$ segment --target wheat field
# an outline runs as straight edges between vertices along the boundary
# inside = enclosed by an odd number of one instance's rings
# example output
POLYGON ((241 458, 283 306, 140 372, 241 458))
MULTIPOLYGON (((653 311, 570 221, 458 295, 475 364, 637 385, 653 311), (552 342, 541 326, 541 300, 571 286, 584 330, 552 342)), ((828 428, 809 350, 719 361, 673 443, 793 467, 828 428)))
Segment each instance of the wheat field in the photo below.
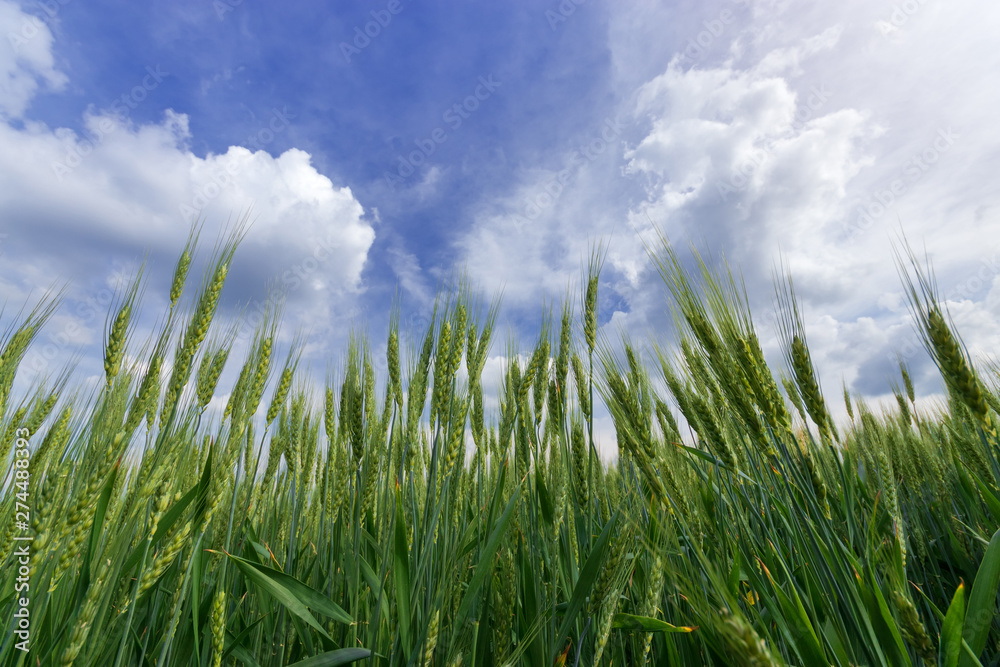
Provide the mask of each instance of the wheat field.
POLYGON ((929 271, 903 254, 901 275, 926 346, 941 374, 948 402, 936 410, 918 409, 906 365, 892 384, 899 409, 880 411, 844 391, 849 423, 835 423, 814 368, 791 282, 778 280, 779 332, 785 364, 767 366, 739 278, 701 262, 690 272, 666 242, 652 254, 681 335, 644 346, 602 339, 596 322, 601 252, 587 266, 577 311, 570 300, 548 316, 529 349, 496 339, 498 305, 483 306, 468 290, 441 296, 427 331, 404 332, 394 316, 382 344, 356 335, 319 384, 300 367, 301 344, 280 345, 281 302, 273 301, 238 359, 232 330, 216 324, 216 312, 240 234, 214 248, 200 282, 187 274, 200 246, 192 233, 169 285, 146 284, 142 272, 118 296, 105 326, 104 382, 93 392, 71 384, 70 372, 35 379, 24 395, 12 391, 21 363, 60 304, 48 299, 13 320, 5 311, 0 342, 0 452, 6 465, 0 526, 3 665, 247 665, 566 666, 589 665, 997 665, 1000 661, 1000 435, 996 375, 968 356, 937 295, 929 271), (145 290, 162 290, 170 304, 149 340, 136 339, 138 303, 145 290), (619 451, 611 464, 599 458, 593 436, 598 408, 612 417, 619 451), (483 369, 491 353, 507 360, 498 397, 484 395, 483 369), (225 368, 239 369, 234 386, 219 386, 225 368), (212 398, 226 397, 224 410, 213 410, 212 398))

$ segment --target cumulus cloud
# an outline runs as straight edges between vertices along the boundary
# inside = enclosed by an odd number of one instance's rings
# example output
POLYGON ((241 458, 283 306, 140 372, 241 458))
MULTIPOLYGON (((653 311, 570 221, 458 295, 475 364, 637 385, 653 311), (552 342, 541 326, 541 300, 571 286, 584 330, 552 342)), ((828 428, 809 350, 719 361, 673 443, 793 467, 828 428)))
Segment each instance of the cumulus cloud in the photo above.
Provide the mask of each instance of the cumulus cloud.
POLYGON ((363 262, 375 234, 348 187, 337 188, 312 166, 309 154, 293 148, 275 158, 265 151, 233 146, 224 154, 196 157, 186 145, 191 136, 186 115, 167 110, 161 123, 137 126, 106 112, 86 116, 84 137, 63 128, 52 130, 38 123, 27 123, 24 130, 0 123, 0 170, 7 185, 0 194, 0 212, 21 243, 36 243, 54 259, 58 255, 60 240, 86 229, 87 235, 122 245, 179 248, 193 221, 212 219, 213 225, 253 206, 254 222, 245 246, 263 262, 259 269, 282 275, 281 266, 292 271, 283 281, 292 287, 328 288, 338 295, 358 289, 363 262), (321 259, 322 271, 310 265, 321 259))
MULTIPOLYGON (((375 233, 349 188, 336 186, 312 166, 309 154, 293 148, 278 156, 234 146, 222 154, 197 157, 185 145, 190 136, 186 116, 168 110, 160 124, 135 126, 103 114, 87 117, 88 137, 31 123, 21 130, 0 122, 0 176, 7 185, 0 194, 0 217, 6 222, 5 261, 0 268, 0 291, 15 303, 59 280, 70 282, 68 295, 78 309, 89 314, 81 326, 99 329, 113 289, 93 282, 94 276, 123 267, 146 251, 163 284, 193 222, 199 220, 207 226, 204 241, 209 245, 219 229, 252 208, 250 228, 241 246, 227 289, 228 299, 250 304, 251 315, 263 308, 268 284, 276 284, 297 307, 287 321, 318 334, 333 330, 335 320, 347 316, 363 286, 360 278, 375 233), (80 156, 76 167, 63 170, 57 165, 75 164, 71 156, 80 156)), ((59 360, 70 352, 69 338, 59 329, 59 360)), ((152 293, 152 304, 162 303, 163 295, 152 293)))
MULTIPOLYGON (((30 102, 40 82, 53 88, 66 80, 53 66, 51 34, 43 23, 25 44, 4 40, 0 48, 0 183, 0 218, 3 222, 0 273, 0 296, 17 304, 60 281, 68 283, 67 295, 76 306, 70 320, 55 321, 52 327, 60 362, 73 352, 77 343, 100 341, 104 315, 114 289, 95 277, 134 271, 133 261, 145 251, 156 274, 166 280, 194 222, 204 224, 203 245, 208 250, 219 230, 249 211, 250 226, 230 275, 227 298, 244 302, 264 300, 268 281, 276 281, 289 300, 302 304, 297 323, 318 332, 329 329, 334 314, 348 314, 356 297, 364 289, 361 276, 375 234, 363 208, 348 187, 339 187, 316 169, 308 152, 293 148, 273 157, 266 146, 295 119, 283 109, 274 109, 245 147, 232 145, 223 153, 200 156, 192 152, 188 115, 167 109, 158 123, 139 124, 128 116, 168 74, 156 67, 139 73, 135 87, 108 109, 87 109, 80 132, 46 125, 30 118, 30 102)), ((25 15, 0 1, 0 34, 19 30, 25 15)), ((154 306, 166 295, 149 294, 154 306)))
MULTIPOLYGON (((982 115, 985 98, 996 99, 996 58, 987 30, 968 29, 998 12, 967 1, 944 7, 918 3, 884 9, 868 4, 808 9, 785 3, 755 3, 746 23, 724 35, 694 63, 680 54, 666 71, 638 87, 635 108, 650 128, 626 155, 629 173, 645 178, 647 199, 628 213, 636 227, 655 219, 675 241, 694 239, 737 262, 746 277, 757 315, 768 309, 770 274, 779 261, 794 276, 814 357, 828 394, 838 395, 842 378, 853 390, 872 397, 888 392, 890 378, 898 376, 897 355, 909 364, 922 392, 940 392, 940 382, 913 328, 892 253, 901 233, 932 260, 945 303, 973 353, 985 357, 995 344, 997 310, 990 285, 997 273, 997 194, 988 184, 995 178, 997 126, 982 115)), ((781 362, 773 332, 764 330, 770 359, 781 362)), ((637 3, 630 12, 629 24, 648 9, 637 3)), ((706 20, 712 20, 719 8, 706 7, 706 20)), ((620 51, 634 52, 634 42, 620 51)))
POLYGON ((632 302, 649 298, 638 292, 657 280, 648 260, 647 244, 657 244, 657 229, 674 238, 695 239, 717 250, 739 254, 742 261, 771 252, 778 244, 794 246, 823 234, 832 236, 843 233, 836 215, 847 183, 869 162, 858 142, 876 131, 859 110, 834 108, 829 91, 817 86, 800 93, 779 73, 800 67, 803 60, 836 44, 836 28, 763 60, 761 66, 742 69, 733 64, 707 69, 681 67, 678 57, 663 72, 637 89, 619 119, 592 130, 598 155, 575 149, 564 157, 564 170, 527 170, 517 191, 493 210, 484 212, 462 245, 468 265, 486 284, 503 283, 514 301, 526 300, 542 289, 555 296, 578 274, 594 237, 607 239, 609 277, 621 281, 622 296, 632 302), (628 198, 641 200, 638 205, 621 206, 628 198))
MULTIPOLYGON (((912 2, 905 12, 864 3, 808 8, 790 3, 706 3, 703 16, 676 16, 671 63, 652 73, 649 53, 663 54, 663 10, 638 1, 617 11, 608 32, 625 123, 609 149, 595 159, 577 159, 578 152, 568 147, 560 168, 523 169, 519 185, 506 197, 485 206, 459 247, 473 275, 489 285, 505 285, 507 301, 537 307, 539 290, 558 299, 585 261, 591 238, 609 242, 605 315, 634 335, 665 335, 664 289, 646 254, 660 230, 681 247, 691 242, 714 255, 723 254, 745 277, 755 315, 771 311, 773 271, 779 266, 793 274, 813 353, 828 395, 839 395, 841 380, 870 397, 887 392, 901 355, 924 393, 940 391, 940 383, 914 332, 892 250, 901 233, 931 259, 944 299, 971 350, 984 354, 994 347, 1000 289, 992 287, 997 271, 1000 196, 992 185, 1000 160, 994 150, 1000 131, 986 112, 999 100, 997 57, 989 29, 975 29, 1000 15, 1000 9, 965 1, 946 6, 912 2)), ((769 360, 782 363, 770 318, 759 319, 769 360)))
POLYGON ((6 37, 0 40, 0 120, 15 119, 22 116, 41 85, 53 90, 61 89, 67 82, 66 76, 55 68, 51 47, 53 40, 52 32, 41 17, 25 12, 16 3, 3 0, 0 4, 0 33, 6 37))

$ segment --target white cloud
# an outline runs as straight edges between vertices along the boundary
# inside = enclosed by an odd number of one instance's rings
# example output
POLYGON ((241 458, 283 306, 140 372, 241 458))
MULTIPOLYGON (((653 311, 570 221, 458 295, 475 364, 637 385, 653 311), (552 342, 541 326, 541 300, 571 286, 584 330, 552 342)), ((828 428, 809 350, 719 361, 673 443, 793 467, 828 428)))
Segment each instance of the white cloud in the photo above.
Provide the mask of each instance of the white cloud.
MULTIPOLYGON (((486 286, 505 286, 505 303, 537 308, 542 295, 559 299, 584 265, 592 238, 610 241, 606 275, 613 298, 625 304, 615 318, 635 336, 664 331, 665 288, 651 268, 642 240, 651 240, 654 224, 681 246, 693 241, 716 256, 722 253, 744 273, 757 316, 771 308, 771 273, 780 259, 794 277, 816 361, 828 395, 839 396, 841 377, 872 397, 886 392, 898 351, 906 358, 926 394, 941 389, 928 359, 914 338, 891 247, 901 230, 917 249, 926 247, 962 336, 978 354, 994 349, 1000 288, 989 288, 997 272, 1000 196, 995 187, 1000 131, 990 113, 1000 102, 1000 60, 989 25, 1000 19, 1000 8, 965 0, 951 4, 925 3, 902 18, 892 8, 858 2, 836 5, 724 2, 705 5, 702 16, 684 16, 641 1, 616 11, 608 35, 622 111, 632 117, 612 149, 595 160, 574 161, 567 150, 568 177, 542 207, 530 208, 561 173, 556 169, 524 169, 520 186, 505 199, 484 205, 471 231, 459 243, 465 265, 486 286), (677 21, 673 54, 665 52, 662 26, 667 17, 677 21), (710 27, 693 58, 681 52, 710 27), (728 10, 737 20, 714 23, 728 10), (879 26, 895 20, 894 31, 879 26)), ((769 326, 763 332, 772 362, 782 361, 769 326)))
POLYGON ((275 278, 293 300, 316 304, 311 316, 360 292, 361 274, 375 233, 349 188, 338 188, 312 166, 309 154, 293 148, 278 156, 233 146, 225 154, 197 157, 185 146, 190 137, 186 116, 168 110, 160 124, 136 126, 106 114, 89 115, 85 121, 91 137, 30 123, 22 130, 0 123, 0 176, 7 186, 0 192, 0 213, 10 229, 7 245, 19 249, 19 260, 0 271, 0 279, 27 290, 45 287, 57 278, 78 280, 104 269, 107 257, 85 250, 89 244, 105 253, 109 245, 133 256, 150 247, 167 266, 183 244, 193 220, 206 220, 209 244, 217 229, 252 207, 252 225, 237 258, 251 268, 258 295, 264 281, 275 278))
MULTIPOLYGON (((862 154, 859 142, 877 133, 860 110, 835 108, 832 91, 816 85, 799 94, 780 71, 800 68, 802 59, 820 51, 812 39, 765 55, 758 65, 743 70, 730 63, 711 69, 683 69, 676 58, 663 74, 642 86, 637 93, 636 114, 650 119, 651 129, 626 156, 628 173, 649 176, 648 201, 631 212, 632 225, 642 229, 650 218, 662 224, 672 236, 704 237, 717 249, 739 248, 741 260, 782 247, 787 251, 840 231, 838 216, 847 184, 871 161, 862 154)), ((821 43, 826 50, 836 42, 828 30, 821 43)))
POLYGON ((17 3, 0 0, 0 56, 0 120, 21 117, 41 84, 56 91, 67 83, 65 75, 55 69, 52 51, 53 36, 46 22, 38 16, 22 11, 17 3))
MULTIPOLYGON (((39 79, 53 86, 66 79, 52 68, 51 37, 44 24, 14 60, 2 50, 10 46, 5 39, 0 47, 0 218, 3 222, 3 263, 0 267, 0 296, 18 304, 61 280, 69 283, 68 296, 80 306, 75 318, 53 321, 49 336, 58 350, 56 365, 70 356, 80 342, 100 342, 104 314, 110 301, 102 276, 130 270, 123 264, 138 258, 145 249, 159 275, 169 273, 195 219, 205 221, 201 250, 209 251, 218 231, 250 209, 252 223, 238 253, 226 292, 241 300, 263 298, 264 283, 275 278, 291 300, 308 307, 294 309, 298 324, 317 332, 329 330, 333 316, 349 317, 355 298, 363 289, 361 275, 375 232, 349 187, 338 187, 316 170, 308 153, 294 148, 274 157, 265 150, 231 146, 222 154, 195 155, 188 146, 192 138, 187 115, 167 109, 159 123, 141 124, 130 121, 126 104, 86 112, 81 134, 67 128, 53 128, 27 117, 16 123, 4 119, 3 111, 14 117, 29 107, 39 79)), ((263 121, 256 138, 264 146, 290 122, 280 109, 263 121)), ((138 104, 164 75, 157 69, 140 73, 141 85, 128 94, 138 104)), ((0 28, 15 29, 22 16, 0 1, 0 28)), ((153 306, 162 302, 165 295, 151 294, 153 306)))
MULTIPOLYGON (((607 276, 632 308, 618 314, 619 322, 640 327, 663 314, 663 288, 651 267, 645 244, 656 245, 655 224, 673 238, 705 239, 717 249, 739 248, 747 257, 759 255, 791 240, 813 236, 823 226, 831 227, 829 234, 841 233, 834 217, 847 184, 867 162, 858 147, 859 139, 874 132, 862 112, 831 109, 828 92, 816 87, 800 96, 772 63, 765 68, 740 69, 732 65, 709 69, 683 69, 675 62, 632 94, 636 107, 627 110, 633 121, 623 134, 636 137, 629 150, 621 140, 608 142, 609 149, 592 159, 565 158, 566 170, 526 170, 520 189, 493 209, 485 211, 461 246, 473 276, 490 286, 504 285, 506 299, 536 308, 540 291, 552 298, 563 297, 567 284, 579 276, 594 237, 609 241, 607 276), (620 207, 622 189, 646 200, 628 208, 620 207), (650 288, 659 291, 659 299, 648 295, 650 288)), ((783 58, 798 65, 806 57, 834 45, 837 31, 827 31, 821 40, 804 40, 801 45, 784 49, 783 58)))
POLYGON ((983 294, 994 274, 998 246, 982 241, 995 237, 999 225, 995 187, 997 128, 982 112, 999 101, 995 50, 983 20, 999 11, 966 1, 946 6, 925 4, 905 17, 889 37, 876 29, 880 8, 870 5, 812 8, 756 3, 751 21, 733 36, 732 54, 716 65, 674 66, 639 88, 636 108, 649 118, 650 130, 627 155, 631 172, 647 176, 649 199, 629 214, 638 227, 648 216, 664 224, 673 240, 706 239, 713 250, 725 250, 750 276, 751 300, 767 305, 766 278, 780 251, 795 280, 806 315, 813 353, 828 393, 836 394, 842 376, 870 395, 886 390, 897 351, 926 370, 925 392, 935 390, 924 352, 915 342, 892 255, 892 233, 897 224, 917 247, 928 246, 942 293, 957 292, 969 299, 949 302, 959 329, 977 352, 995 349, 995 308, 983 294))
POLYGON ((608 202, 622 183, 620 168, 624 121, 610 117, 598 121, 593 127, 567 143, 571 147, 557 160, 559 168, 531 168, 521 170, 519 185, 508 195, 486 203, 479 211, 470 230, 456 242, 460 265, 466 267, 473 281, 488 291, 503 290, 505 306, 538 308, 544 299, 563 299, 571 288, 574 295, 594 243, 599 237, 611 242, 612 249, 628 247, 628 255, 642 251, 633 234, 608 202))

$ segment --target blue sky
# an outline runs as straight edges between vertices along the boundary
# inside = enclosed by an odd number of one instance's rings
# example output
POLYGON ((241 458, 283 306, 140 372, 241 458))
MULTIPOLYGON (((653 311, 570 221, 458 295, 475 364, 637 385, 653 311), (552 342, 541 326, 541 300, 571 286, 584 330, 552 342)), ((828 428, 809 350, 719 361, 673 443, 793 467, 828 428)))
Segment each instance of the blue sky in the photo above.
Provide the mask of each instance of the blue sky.
MULTIPOLYGON (((915 247, 928 250, 950 310, 971 349, 986 360, 1000 342, 1000 221, 998 211, 1000 56, 992 43, 1000 9, 969 0, 817 3, 747 0, 703 2, 411 2, 258 4, 231 0, 151 3, 0 0, 0 298, 5 299, 4 326, 18 309, 56 283, 67 283, 67 304, 41 338, 51 348, 33 367, 51 373, 76 354, 83 377, 99 377, 103 319, 81 317, 82 305, 105 297, 147 256, 147 301, 141 322, 148 331, 165 302, 166 284, 194 217, 203 219, 207 241, 252 205, 255 220, 239 254, 224 299, 224 318, 264 298, 269 280, 287 288, 286 336, 303 327, 311 334, 307 355, 319 375, 338 355, 351 328, 364 326, 380 341, 395 294, 403 301, 404 321, 418 326, 430 312, 436 291, 463 271, 487 298, 503 289, 503 327, 523 340, 534 337, 543 306, 577 293, 590 247, 599 238, 609 245, 601 301, 602 328, 612 340, 623 330, 640 342, 670 334, 667 294, 642 245, 659 229, 681 246, 693 243, 741 268, 757 313, 771 311, 771 273, 779 260, 792 270, 805 310, 810 343, 828 394, 837 394, 842 380, 858 394, 884 396, 898 350, 914 368, 923 395, 941 391, 927 358, 916 346, 891 250, 901 230, 915 247)), ((759 321, 770 357, 781 359, 770 322, 759 321)))

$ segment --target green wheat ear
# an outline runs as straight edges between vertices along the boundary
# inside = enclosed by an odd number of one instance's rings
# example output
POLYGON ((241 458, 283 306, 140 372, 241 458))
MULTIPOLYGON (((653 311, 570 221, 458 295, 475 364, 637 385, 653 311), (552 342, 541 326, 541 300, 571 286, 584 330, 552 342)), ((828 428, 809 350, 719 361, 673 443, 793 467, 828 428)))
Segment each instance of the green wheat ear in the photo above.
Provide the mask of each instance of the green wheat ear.
POLYGON ((817 381, 813 366, 808 350, 800 337, 793 336, 791 356, 795 378, 807 411, 812 419, 819 429, 822 437, 826 440, 830 432, 830 419, 826 410, 825 403, 817 381))
MULTIPOLYGON (((909 269, 900 251, 896 252, 897 264, 903 277, 911 310, 920 326, 924 345, 938 366, 952 399, 966 407, 995 444, 999 440, 982 384, 972 367, 959 341, 946 321, 934 283, 933 274, 928 263, 922 268, 911 248, 904 246, 909 269), (909 267, 916 273, 916 283, 911 276, 909 267)), ((912 390, 912 386, 902 364, 908 397, 912 390)))
POLYGON ((938 308, 933 307, 928 310, 926 319, 927 335, 948 386, 970 409, 980 421, 987 421, 989 410, 979 380, 968 363, 964 354, 938 308))
MULTIPOLYGON (((4 327, 0 340, 0 431, 9 492, 0 501, 0 574, 20 577, 14 537, 29 534, 33 663, 120 666, 135 664, 359 664, 375 655, 387 665, 670 665, 902 664, 970 653, 985 665, 1000 646, 1000 626, 994 621, 998 470, 993 422, 998 402, 972 361, 926 274, 912 287, 913 313, 948 389, 948 404, 917 413, 907 366, 885 391, 897 400, 879 411, 843 386, 850 424, 837 435, 788 281, 776 345, 786 356, 780 370, 767 365, 737 279, 695 257, 696 272, 668 250, 659 259, 680 334, 675 353, 655 339, 653 368, 630 340, 600 336, 595 261, 582 282, 580 320, 569 306, 546 305, 526 348, 510 336, 488 360, 497 308, 484 311, 468 289, 442 298, 429 326, 409 349, 392 313, 385 347, 373 345, 359 325, 315 393, 301 340, 279 351, 280 299, 274 299, 246 341, 224 328, 216 283, 227 276, 226 245, 217 248, 190 303, 180 306, 195 248, 189 238, 158 327, 135 346, 143 287, 124 291, 106 315, 103 377, 72 387, 68 371, 31 380, 21 366, 49 312, 46 305, 4 327), (228 387, 224 369, 234 353, 242 356, 237 380, 228 387), (819 439, 791 422, 791 409, 820 429, 819 439), (28 434, 30 458, 9 452, 18 434, 28 434), (14 522, 17 502, 30 505, 30 520, 14 522), (597 455, 618 445, 619 456, 609 463, 597 455), (227 407, 218 414, 213 403, 228 391, 227 407), (172 365, 173 372, 161 388, 161 370, 172 365), (144 417, 150 432, 135 437, 144 417)), ((17 663, 14 642, 0 643, 0 665, 17 663)), ((16 628, 15 603, 0 607, 1 620, 16 628)))

